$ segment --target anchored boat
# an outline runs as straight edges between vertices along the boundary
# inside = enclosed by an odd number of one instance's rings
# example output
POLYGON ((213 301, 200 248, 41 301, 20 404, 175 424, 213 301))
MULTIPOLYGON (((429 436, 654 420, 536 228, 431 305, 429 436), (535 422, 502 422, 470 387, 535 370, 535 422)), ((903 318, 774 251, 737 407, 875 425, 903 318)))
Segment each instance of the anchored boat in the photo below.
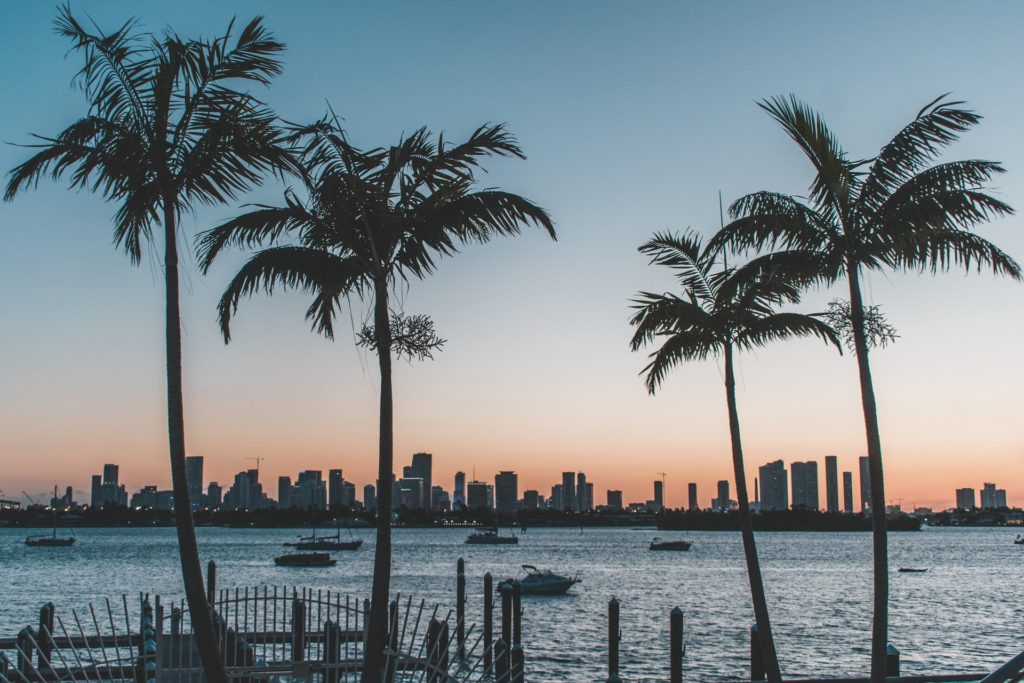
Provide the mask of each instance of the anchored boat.
POLYGON ((521 592, 527 595, 563 595, 574 585, 582 581, 578 576, 570 577, 555 574, 549 570, 541 570, 532 565, 522 565, 522 569, 526 572, 526 576, 520 580, 521 592))
POLYGON ((519 540, 517 536, 513 535, 504 536, 500 535, 497 527, 480 527, 466 539, 465 544, 518 544, 519 540))
POLYGON ((651 550, 676 551, 687 551, 692 547, 692 542, 688 541, 662 541, 659 537, 655 537, 651 542, 649 548, 651 550))
POLYGON ((326 567, 333 566, 338 562, 326 553, 311 552, 313 553, 290 553, 276 557, 274 561, 276 565, 280 566, 299 567, 326 567))
MULTIPOLYGON (((287 547, 293 547, 302 550, 353 550, 357 549, 362 545, 363 541, 359 539, 342 540, 340 536, 340 530, 333 535, 327 536, 318 536, 315 528, 312 535, 304 537, 300 536, 298 542, 283 544, 287 547)), ((351 537, 351 529, 349 533, 351 537)))
MULTIPOLYGON (((76 541, 75 537, 58 537, 56 533, 57 527, 57 516, 56 505, 51 505, 53 516, 53 530, 51 535, 28 536, 25 541, 27 546, 34 547, 65 547, 73 545, 76 541)), ((55 485, 54 490, 54 499, 57 499, 57 488, 55 485)))

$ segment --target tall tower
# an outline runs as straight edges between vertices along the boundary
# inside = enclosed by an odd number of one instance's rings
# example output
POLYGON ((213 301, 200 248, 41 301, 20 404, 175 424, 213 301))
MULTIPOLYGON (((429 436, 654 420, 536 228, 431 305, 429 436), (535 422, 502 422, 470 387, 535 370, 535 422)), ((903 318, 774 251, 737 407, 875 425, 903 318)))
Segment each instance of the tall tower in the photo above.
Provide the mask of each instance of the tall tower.
POLYGON ((791 468, 792 490, 792 505, 794 509, 801 508, 813 511, 819 511, 818 468, 816 460, 805 462, 793 462, 791 468))
POLYGON ((782 460, 778 460, 760 467, 759 471, 761 503, 761 510, 786 510, 789 506, 789 495, 786 469, 782 460))
POLYGON ((730 486, 728 480, 721 480, 717 482, 718 499, 717 497, 717 507, 719 510, 724 512, 729 510, 730 506, 730 486))
POLYGON ((654 494, 653 500, 656 508, 660 510, 664 508, 664 482, 660 480, 656 480, 653 482, 654 494))
POLYGON ((343 473, 343 469, 330 469, 328 476, 328 507, 336 509, 342 505, 343 473))
POLYGON ((515 511, 518 498, 518 478, 516 473, 511 471, 502 471, 495 476, 495 481, 494 492, 497 512, 502 513, 511 513, 515 511))
POLYGON ((432 454, 423 452, 413 454, 411 464, 411 477, 423 479, 423 490, 424 494, 422 498, 423 502, 422 507, 429 509, 431 508, 432 475, 432 454))
POLYGON ((831 513, 839 512, 838 470, 837 456, 828 454, 825 458, 826 490, 826 510, 831 513))
POLYGON ((563 472, 562 477, 562 490, 563 504, 565 509, 578 510, 576 502, 575 477, 575 472, 563 472))
POLYGON ((455 510, 466 507, 465 473, 461 471, 455 472, 454 483, 454 491, 452 505, 452 509, 455 510))
POLYGON ((869 463, 869 458, 866 456, 860 456, 859 461, 860 491, 861 507, 861 513, 867 512, 871 506, 871 485, 869 463))
POLYGON ((843 509, 844 513, 851 514, 854 512, 853 493, 853 481, 852 472, 844 471, 843 474, 843 509))
POLYGON ((697 483, 688 483, 688 510, 699 510, 699 505, 697 487, 697 483))

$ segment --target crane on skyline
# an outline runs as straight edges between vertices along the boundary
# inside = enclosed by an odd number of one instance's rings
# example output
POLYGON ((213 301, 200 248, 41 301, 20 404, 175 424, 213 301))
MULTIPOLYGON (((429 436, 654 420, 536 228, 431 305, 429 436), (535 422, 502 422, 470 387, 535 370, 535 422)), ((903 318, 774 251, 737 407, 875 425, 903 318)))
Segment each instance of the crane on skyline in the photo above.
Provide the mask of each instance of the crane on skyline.
POLYGON ((666 486, 666 481, 667 473, 663 472, 657 472, 656 474, 660 475, 662 479, 662 504, 664 505, 666 486))
POLYGON ((257 456, 253 457, 249 457, 245 460, 254 460, 256 463, 257 480, 259 477, 259 471, 260 463, 266 459, 261 456, 257 456))

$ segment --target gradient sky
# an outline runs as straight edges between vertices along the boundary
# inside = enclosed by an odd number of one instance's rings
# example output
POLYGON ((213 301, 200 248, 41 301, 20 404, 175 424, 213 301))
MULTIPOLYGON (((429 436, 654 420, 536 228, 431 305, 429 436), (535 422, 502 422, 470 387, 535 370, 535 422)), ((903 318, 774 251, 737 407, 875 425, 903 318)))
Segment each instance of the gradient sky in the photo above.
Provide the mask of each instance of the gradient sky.
MULTIPOLYGON (((810 165, 754 100, 792 91, 821 111, 854 158, 869 156, 933 97, 950 90, 987 118, 951 150, 950 157, 995 158, 1009 168, 993 191, 1024 211, 1023 5, 1005 2, 817 2, 473 3, 187 2, 75 2, 74 9, 109 29, 135 14, 153 31, 169 25, 185 36, 220 33, 234 13, 244 20, 259 12, 287 47, 285 71, 265 97, 288 120, 313 120, 331 103, 358 144, 380 146, 423 124, 459 139, 485 121, 507 121, 530 158, 494 161, 484 183, 526 195, 548 209, 557 221, 557 244, 538 233, 466 249, 399 297, 408 312, 431 314, 448 345, 434 363, 396 365, 396 469, 418 449, 435 453, 435 480, 448 487, 457 468, 489 481, 499 469, 517 469, 521 487, 548 491, 563 469, 586 470, 602 503, 605 489, 621 488, 627 500, 647 500, 656 472, 668 472, 668 503, 682 504, 687 481, 697 481, 707 505, 715 480, 731 477, 722 376, 715 362, 681 367, 656 397, 647 396, 638 375, 645 357, 628 352, 628 298, 638 290, 672 286, 635 251, 654 230, 692 227, 710 235, 718 225, 717 191, 728 201, 759 188, 801 194, 811 180, 810 165)), ((162 283, 158 254, 149 251, 138 269, 110 245, 113 204, 49 181, 0 208, 0 487, 8 498, 70 483, 81 491, 105 461, 118 463, 127 486, 168 485, 164 384, 162 283)), ((949 507, 955 488, 997 481, 1014 505, 1024 504, 1024 432, 1020 429, 1024 287, 989 275, 868 275, 867 294, 900 330, 898 344, 873 355, 889 493, 895 503, 949 507)), ((308 330, 303 296, 279 294, 243 302, 228 347, 216 328, 214 304, 244 256, 226 255, 205 278, 187 262, 183 295, 187 452, 206 456, 208 476, 223 482, 261 456, 264 483, 301 469, 341 467, 359 486, 375 477, 377 382, 374 359, 355 348, 347 332, 331 343, 308 330)), ((853 470, 865 447, 854 360, 811 340, 742 355, 739 398, 749 473, 763 462, 840 456, 840 468, 853 470)), ((83 97, 68 86, 80 63, 51 30, 51 3, 13 0, 0 4, 0 142, 28 143, 28 132, 55 133, 86 110, 83 97)), ((1024 259, 1023 219, 1017 216, 980 229, 1018 260, 1024 259)), ((188 237, 238 213, 237 205, 201 209, 183 225, 188 237)), ((6 171, 28 156, 26 149, 2 145, 0 168, 6 171)), ((271 182, 246 200, 277 202, 283 187, 271 182)), ((810 293, 803 308, 815 311, 843 291, 810 293)), ((357 326, 368 311, 357 303, 350 313, 357 326)))

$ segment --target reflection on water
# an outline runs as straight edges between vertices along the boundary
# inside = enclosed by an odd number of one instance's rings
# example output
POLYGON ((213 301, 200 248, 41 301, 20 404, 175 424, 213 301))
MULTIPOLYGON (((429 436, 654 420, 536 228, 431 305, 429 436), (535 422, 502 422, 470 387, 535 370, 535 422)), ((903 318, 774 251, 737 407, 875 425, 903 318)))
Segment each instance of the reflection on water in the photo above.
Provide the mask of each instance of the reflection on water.
MULTIPOLYGON (((454 529, 395 529, 393 590, 454 607, 456 558, 466 558, 470 623, 482 621, 482 575, 488 571, 497 579, 518 575, 521 563, 583 576, 567 597, 524 597, 524 638, 532 680, 595 681, 606 673, 606 603, 613 595, 621 601, 621 670, 626 681, 654 681, 667 679, 669 610, 678 605, 685 613, 686 674, 689 681, 747 676, 748 634, 752 617, 739 533, 691 532, 677 536, 695 541, 690 553, 649 552, 647 545, 656 532, 621 529, 530 529, 516 546, 464 546, 467 531, 454 529)), ((891 566, 928 567, 927 574, 891 574, 891 640, 903 653, 903 673, 990 669, 1024 648, 1020 625, 1024 620, 1021 584, 1024 546, 1013 546, 1014 531, 1005 529, 927 529, 922 532, 890 535, 891 566)), ((757 537, 782 669, 787 676, 867 674, 871 603, 870 534, 760 533, 757 537)), ((182 595, 174 529, 75 529, 78 543, 70 549, 26 548, 23 531, 0 528, 0 634, 7 637, 36 620, 41 603, 52 599, 60 612, 122 593, 154 592, 173 599, 182 595)), ((370 531, 361 532, 366 542, 358 551, 335 553, 339 564, 329 569, 276 568, 272 559, 297 532, 289 530, 247 530, 199 528, 202 559, 217 561, 219 586, 276 584, 301 585, 369 596, 374 542, 370 531)))

